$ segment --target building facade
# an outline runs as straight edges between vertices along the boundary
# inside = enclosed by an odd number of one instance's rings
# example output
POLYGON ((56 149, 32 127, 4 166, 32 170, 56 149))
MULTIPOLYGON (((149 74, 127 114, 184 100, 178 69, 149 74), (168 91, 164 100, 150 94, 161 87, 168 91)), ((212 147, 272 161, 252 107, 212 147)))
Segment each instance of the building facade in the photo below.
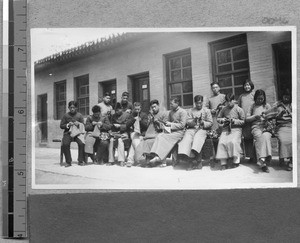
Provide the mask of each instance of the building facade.
POLYGON ((183 32, 143 33, 128 33, 100 41, 92 42, 43 59, 35 63, 35 79, 36 119, 35 139, 37 145, 44 145, 52 147, 60 145, 54 141, 62 138, 62 131, 59 127, 61 117, 67 110, 67 105, 70 100, 77 100, 79 104, 79 110, 85 117, 91 113, 92 106, 98 103, 105 92, 110 92, 113 98, 118 101, 123 91, 129 91, 131 101, 141 101, 144 110, 148 111, 150 100, 155 99, 159 100, 163 109, 168 109, 170 97, 179 97, 184 108, 193 107, 193 97, 198 94, 208 97, 212 96, 210 85, 213 81, 219 82, 222 93, 232 92, 238 97, 242 92, 242 83, 250 77, 256 88, 265 90, 267 97, 267 102, 273 104, 280 96, 281 91, 291 87, 291 31, 271 32, 183 32))

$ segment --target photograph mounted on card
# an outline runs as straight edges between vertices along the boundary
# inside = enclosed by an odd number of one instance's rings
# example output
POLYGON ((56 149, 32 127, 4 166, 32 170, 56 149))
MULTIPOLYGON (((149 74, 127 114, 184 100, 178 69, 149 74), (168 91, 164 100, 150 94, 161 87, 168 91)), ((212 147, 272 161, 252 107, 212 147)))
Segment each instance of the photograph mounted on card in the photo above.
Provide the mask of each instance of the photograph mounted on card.
POLYGON ((32 131, 32 189, 159 189, 174 190, 297 187, 297 153, 296 50, 296 27, 274 27, 194 28, 42 28, 31 29, 32 117, 34 124, 32 131))

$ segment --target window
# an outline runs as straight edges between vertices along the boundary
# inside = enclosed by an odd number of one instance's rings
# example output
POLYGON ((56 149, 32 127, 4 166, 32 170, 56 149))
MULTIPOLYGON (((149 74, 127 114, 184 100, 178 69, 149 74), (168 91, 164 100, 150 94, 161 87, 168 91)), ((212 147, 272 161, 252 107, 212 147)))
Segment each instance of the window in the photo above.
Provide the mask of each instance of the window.
POLYGON ((237 98, 243 91, 243 84, 245 80, 249 78, 249 70, 248 51, 246 35, 243 34, 233 37, 215 42, 210 43, 212 59, 213 80, 219 83, 220 87, 221 93, 234 93, 237 98))
POLYGON ((79 112, 84 116, 90 115, 89 114, 89 76, 87 75, 83 75, 85 76, 76 77, 75 79, 76 95, 76 99, 78 103, 78 112, 79 112))
POLYGON ((54 115, 55 113, 55 119, 59 120, 60 119, 61 119, 66 112, 66 81, 55 82, 54 86, 55 92, 54 90, 55 98, 55 110, 54 115))
POLYGON ((186 108, 193 106, 193 94, 192 75, 191 54, 190 50, 186 50, 175 53, 170 54, 166 56, 166 68, 167 72, 166 79, 167 77, 168 95, 169 99, 175 98, 179 98, 181 106, 186 108))

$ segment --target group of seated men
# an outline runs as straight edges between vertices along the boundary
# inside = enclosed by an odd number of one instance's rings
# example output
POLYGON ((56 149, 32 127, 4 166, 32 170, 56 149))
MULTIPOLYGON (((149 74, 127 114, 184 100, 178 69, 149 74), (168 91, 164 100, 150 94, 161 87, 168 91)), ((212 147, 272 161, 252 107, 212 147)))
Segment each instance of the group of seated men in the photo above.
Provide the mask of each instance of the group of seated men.
POLYGON ((157 165, 166 166, 166 159, 174 147, 181 140, 178 152, 190 157, 191 151, 194 153, 194 158, 199 160, 198 155, 206 137, 206 129, 210 128, 212 124, 212 118, 209 110, 202 106, 204 98, 200 95, 195 96, 195 108, 191 109, 190 113, 179 106, 179 100, 176 98, 170 100, 170 112, 165 112, 160 110, 159 100, 151 100, 149 115, 142 111, 140 102, 136 102, 132 105, 128 100, 129 93, 124 91, 120 102, 117 102, 114 108, 110 105, 110 95, 106 92, 102 102, 92 107, 92 115, 88 116, 85 122, 83 117, 77 110, 77 101, 70 101, 68 105, 69 112, 64 115, 60 124, 60 128, 64 130, 61 148, 66 160, 66 167, 71 166, 72 159, 70 149, 71 142, 74 141, 78 144, 78 165, 86 165, 90 157, 95 164, 102 164, 113 165, 117 163, 122 166, 148 166, 152 167, 157 165), (201 115, 202 119, 194 119, 194 115, 201 115), (126 149, 128 151, 126 157, 125 154, 126 149), (187 125, 189 128, 186 132, 187 125))
MULTIPOLYGON (((172 98, 170 101, 170 111, 160 111, 159 100, 151 100, 149 115, 142 111, 140 102, 135 102, 133 105, 128 101, 129 93, 124 91, 120 102, 117 102, 114 108, 110 105, 110 95, 106 92, 102 102, 92 107, 92 115, 88 116, 85 122, 83 117, 77 110, 77 102, 71 100, 68 105, 69 111, 62 118, 60 126, 64 131, 62 142, 62 151, 66 159, 66 167, 71 166, 72 160, 70 150, 70 142, 75 141, 78 145, 78 165, 86 165, 90 156, 94 164, 118 165, 130 167, 132 166, 153 167, 155 166, 166 167, 166 158, 172 153, 178 163, 178 159, 189 162, 188 171, 197 168, 202 168, 201 157, 201 153, 207 137, 212 130, 215 123, 216 117, 214 110, 207 108, 203 103, 203 96, 197 94, 194 98, 194 107, 188 110, 188 111, 180 107, 178 98, 172 98), (127 156, 124 154, 127 149, 127 156)), ((241 130, 245 119, 243 110, 233 102, 234 96, 231 94, 225 97, 225 102, 221 108, 224 114, 228 108, 231 116, 236 113, 236 118, 232 119, 232 125, 228 125, 220 137, 221 141, 218 145, 215 159, 220 159, 223 168, 224 163, 222 153, 226 154, 233 153, 234 163, 235 165, 239 163, 239 148, 241 140, 241 130), (234 132, 237 128, 238 133, 234 132)), ((220 124, 225 118, 220 117, 221 111, 217 119, 220 124)))

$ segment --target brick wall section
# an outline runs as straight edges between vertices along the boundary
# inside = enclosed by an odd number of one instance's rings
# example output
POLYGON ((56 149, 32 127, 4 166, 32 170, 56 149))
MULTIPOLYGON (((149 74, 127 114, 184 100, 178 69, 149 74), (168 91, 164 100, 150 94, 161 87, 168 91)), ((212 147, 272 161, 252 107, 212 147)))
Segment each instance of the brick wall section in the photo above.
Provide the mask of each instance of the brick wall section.
MULTIPOLYGON (((209 97, 211 94, 210 85, 212 79, 209 42, 240 34, 238 33, 225 32, 223 33, 171 33, 151 34, 146 38, 109 50, 94 56, 46 70, 35 74, 35 98, 40 94, 48 93, 48 135, 49 147, 59 146, 58 142, 53 144, 52 139, 60 139, 62 136, 62 131, 59 127, 60 120, 54 120, 54 82, 63 80, 67 80, 67 102, 74 99, 74 77, 89 74, 90 100, 90 109, 93 105, 98 103, 98 83, 116 78, 117 86, 117 99, 119 100, 122 92, 126 90, 130 91, 131 84, 128 76, 144 72, 149 72, 150 84, 150 99, 159 99, 163 110, 168 109, 167 90, 167 86, 165 80, 165 59, 164 55, 189 48, 191 49, 192 63, 193 91, 194 95, 199 94, 209 97), (52 72, 52 76, 48 75, 52 72)), ((274 86, 274 71, 271 44, 283 41, 289 38, 284 35, 274 35, 267 33, 252 32, 247 34, 248 42, 251 76, 256 88, 264 88, 267 93, 267 100, 273 101, 276 93, 274 86)), ((36 127, 36 142, 38 145, 40 136, 38 127, 36 127)))

